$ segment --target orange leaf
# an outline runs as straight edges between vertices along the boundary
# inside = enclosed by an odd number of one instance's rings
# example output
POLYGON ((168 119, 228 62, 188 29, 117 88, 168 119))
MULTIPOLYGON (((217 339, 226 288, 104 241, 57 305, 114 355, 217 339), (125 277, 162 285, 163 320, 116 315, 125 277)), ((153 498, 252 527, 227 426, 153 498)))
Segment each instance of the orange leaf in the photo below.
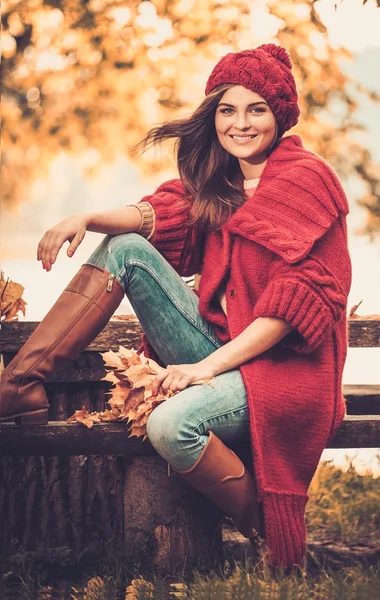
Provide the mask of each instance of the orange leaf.
POLYGON ((152 382, 155 377, 156 373, 151 370, 149 366, 139 365, 133 365, 125 372, 129 380, 132 384, 134 388, 149 386, 152 382))
POLYGON ((135 351, 131 350, 128 349, 120 345, 119 344, 119 349, 118 354, 127 361, 128 361, 128 365, 126 366, 131 366, 139 364, 143 364, 142 363, 140 356, 135 351))
POLYGON ((142 362, 148 365, 151 370, 154 374, 157 374, 164 369, 158 363, 152 359, 145 356, 144 353, 141 353, 140 356, 142 362))
POLYGON ((107 372, 105 376, 100 380, 104 381, 108 381, 115 384, 119 383, 120 380, 121 379, 116 376, 115 372, 111 370, 112 371, 107 372))
POLYGON ((65 421, 69 423, 77 422, 83 424, 88 428, 92 428, 94 423, 95 422, 99 423, 101 419, 99 413, 95 412, 89 414, 87 410, 84 406, 81 410, 76 410, 74 414, 65 421))
POLYGON ((349 318, 353 318, 356 312, 356 311, 363 301, 362 299, 360 302, 352 307, 351 308, 349 314, 349 318))
POLYGON ((101 355, 107 367, 118 368, 116 369, 121 369, 125 368, 118 354, 111 350, 104 352, 100 352, 101 355))
POLYGON ((21 284, 11 281, 8 277, 5 281, 4 271, 0 271, 0 316, 2 321, 14 321, 18 320, 17 312, 21 311, 25 317, 25 307, 27 303, 21 298, 24 288, 21 284))

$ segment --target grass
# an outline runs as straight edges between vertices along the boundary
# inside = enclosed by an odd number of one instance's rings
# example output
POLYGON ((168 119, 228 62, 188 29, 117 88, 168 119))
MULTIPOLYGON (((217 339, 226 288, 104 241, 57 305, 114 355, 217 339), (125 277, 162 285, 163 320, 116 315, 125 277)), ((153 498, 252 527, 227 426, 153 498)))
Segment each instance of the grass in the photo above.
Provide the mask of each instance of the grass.
MULTIPOLYGON (((169 600, 173 599, 194 600, 380 600, 380 564, 366 567, 359 563, 346 567, 340 564, 338 568, 314 568, 306 572, 289 575, 280 574, 274 578, 266 569, 256 570, 249 564, 235 564, 232 570, 227 559, 224 572, 212 573, 206 577, 194 572, 191 581, 178 580, 175 584, 140 571, 130 572, 120 556, 106 555, 91 564, 80 565, 69 548, 55 548, 42 553, 10 550, 2 557, 2 578, 0 584, 0 600, 169 600)), ((351 465, 346 472, 328 463, 322 463, 312 483, 307 513, 308 529, 311 537, 348 545, 380 547, 380 478, 374 478, 371 474, 359 475, 351 465)))
POLYGON ((380 545, 380 477, 376 478, 370 473, 366 475, 359 475, 351 463, 347 471, 339 469, 328 463, 321 463, 309 490, 310 498, 307 509, 307 520, 309 533, 319 533, 349 545, 358 543, 375 544, 380 545))
POLYGON ((380 596, 380 567, 372 567, 366 570, 358 566, 332 572, 321 570, 317 576, 311 578, 301 574, 274 578, 267 573, 256 573, 248 568, 238 566, 228 578, 214 573, 206 578, 195 573, 192 583, 179 582, 175 584, 159 579, 148 580, 143 578, 136 578, 121 590, 115 579, 105 576, 92 577, 82 587, 70 586, 54 591, 50 585, 41 586, 26 579, 15 591, 8 590, 8 595, 2 596, 5 600, 169 600, 321 600, 378 600, 380 596))

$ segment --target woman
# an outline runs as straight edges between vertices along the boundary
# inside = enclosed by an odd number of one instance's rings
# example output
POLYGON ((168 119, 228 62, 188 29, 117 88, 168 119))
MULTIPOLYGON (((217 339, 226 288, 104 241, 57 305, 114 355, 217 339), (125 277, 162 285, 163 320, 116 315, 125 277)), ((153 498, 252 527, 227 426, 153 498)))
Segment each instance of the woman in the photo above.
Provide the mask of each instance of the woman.
POLYGON ((42 382, 80 353, 103 328, 126 293, 145 331, 143 349, 165 367, 154 382, 154 394, 161 388, 180 392, 152 411, 147 424, 148 435, 155 448, 175 470, 231 517, 240 531, 254 542, 258 534, 264 536, 271 565, 289 567, 302 564, 306 542, 305 518, 307 490, 325 445, 341 423, 345 410, 341 383, 347 345, 346 306, 351 277, 345 218, 349 206, 335 173, 322 159, 304 148, 298 136, 281 137, 297 122, 299 113, 296 90, 289 57, 283 48, 270 43, 253 50, 228 54, 219 61, 207 81, 205 101, 189 119, 168 123, 149 132, 145 144, 172 137, 177 138, 177 159, 180 178, 165 183, 135 206, 112 211, 70 217, 47 232, 39 244, 37 258, 49 271, 64 241, 70 240, 69 255, 73 254, 88 229, 108 234, 76 275, 43 321, 3 373, 1 410, 4 419, 18 418, 23 423, 46 422, 48 404, 42 382), (228 446, 245 437, 251 441, 253 477, 228 446), (199 290, 195 294, 180 277, 201 272, 199 290), (214 385, 189 386, 194 380, 215 376, 214 385))

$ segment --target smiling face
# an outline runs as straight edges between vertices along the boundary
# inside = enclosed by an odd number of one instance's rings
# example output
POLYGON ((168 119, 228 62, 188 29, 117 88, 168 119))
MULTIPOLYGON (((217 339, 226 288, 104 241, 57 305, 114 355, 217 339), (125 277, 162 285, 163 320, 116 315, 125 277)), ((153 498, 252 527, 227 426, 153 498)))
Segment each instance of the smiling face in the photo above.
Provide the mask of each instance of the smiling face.
POLYGON ((220 143, 229 153, 238 158, 243 175, 247 179, 259 177, 264 169, 267 157, 267 151, 277 137, 277 130, 276 121, 272 111, 264 99, 256 93, 242 86, 238 85, 228 89, 220 100, 215 113, 215 126, 218 139, 220 143))

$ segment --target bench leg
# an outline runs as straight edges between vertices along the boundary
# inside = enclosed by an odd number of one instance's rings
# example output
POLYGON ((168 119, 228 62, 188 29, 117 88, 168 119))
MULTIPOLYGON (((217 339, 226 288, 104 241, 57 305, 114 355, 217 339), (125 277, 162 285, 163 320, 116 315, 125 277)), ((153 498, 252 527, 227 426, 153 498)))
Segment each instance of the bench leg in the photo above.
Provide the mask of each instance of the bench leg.
POLYGON ((167 463, 159 456, 135 457, 126 468, 124 486, 124 547, 126 560, 161 576, 189 576, 194 567, 203 573, 223 566, 223 551, 221 526, 223 515, 210 501, 186 484, 180 476, 174 472, 168 477, 167 463))

